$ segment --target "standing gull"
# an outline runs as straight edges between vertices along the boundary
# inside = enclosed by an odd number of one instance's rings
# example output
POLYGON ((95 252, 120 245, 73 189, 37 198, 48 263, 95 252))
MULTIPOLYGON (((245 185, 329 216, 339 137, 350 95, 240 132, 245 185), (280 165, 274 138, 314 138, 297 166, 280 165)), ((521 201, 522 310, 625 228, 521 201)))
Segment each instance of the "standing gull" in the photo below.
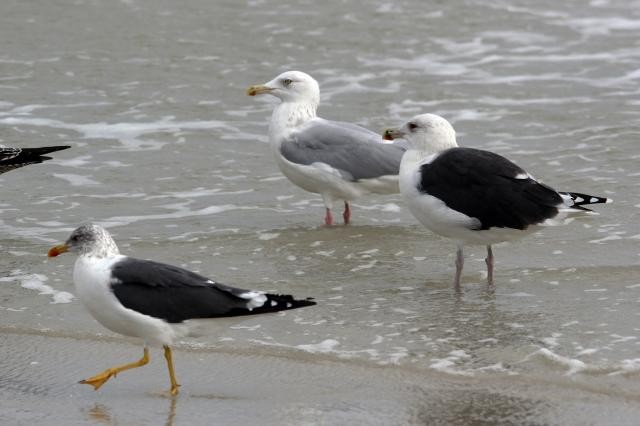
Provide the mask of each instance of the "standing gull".
POLYGON ((181 338, 196 335, 198 329, 206 325, 206 321, 215 318, 260 314, 298 308, 316 304, 311 299, 297 300, 291 296, 270 294, 259 291, 245 290, 223 285, 198 274, 171 265, 128 257, 120 254, 118 248, 109 233, 101 227, 93 224, 87 224, 75 229, 65 243, 51 248, 48 253, 49 258, 68 251, 79 254, 74 266, 73 279, 78 297, 93 317, 105 327, 117 333, 143 339, 145 343, 143 357, 138 361, 108 369, 79 383, 92 385, 96 390, 110 378, 125 370, 140 367, 149 362, 148 344, 163 345, 171 382, 170 394, 176 395, 180 385, 176 382, 170 345, 181 338))
POLYGON ((412 214, 426 227, 438 234, 456 240, 458 245, 456 263, 455 286, 459 288, 463 262, 463 243, 479 244, 487 246, 488 284, 493 284, 494 259, 491 245, 521 237, 536 230, 539 225, 552 225, 553 221, 572 213, 589 211, 584 205, 612 202, 607 198, 571 192, 559 192, 539 182, 518 166, 500 155, 487 151, 469 148, 458 148, 453 127, 442 117, 430 113, 417 116, 399 128, 386 130, 384 134, 385 139, 405 138, 410 145, 402 160, 399 180, 400 190, 412 214))
POLYGON ((320 95, 318 83, 308 74, 298 71, 287 71, 265 84, 252 86, 247 89, 247 94, 251 96, 269 94, 278 98, 282 102, 274 108, 269 127, 269 138, 272 152, 281 171, 292 183, 307 191, 321 194, 326 210, 325 225, 333 225, 332 209, 334 201, 344 201, 343 223, 348 224, 351 216, 350 201, 369 193, 389 194, 398 192, 398 176, 400 162, 404 149, 398 145, 385 143, 379 135, 355 124, 327 120, 317 117, 316 112, 319 103, 320 95))
POLYGON ((15 148, 0 146, 0 175, 11 170, 31 164, 41 163, 52 158, 44 155, 49 153, 70 148, 70 146, 55 146, 36 148, 15 148))

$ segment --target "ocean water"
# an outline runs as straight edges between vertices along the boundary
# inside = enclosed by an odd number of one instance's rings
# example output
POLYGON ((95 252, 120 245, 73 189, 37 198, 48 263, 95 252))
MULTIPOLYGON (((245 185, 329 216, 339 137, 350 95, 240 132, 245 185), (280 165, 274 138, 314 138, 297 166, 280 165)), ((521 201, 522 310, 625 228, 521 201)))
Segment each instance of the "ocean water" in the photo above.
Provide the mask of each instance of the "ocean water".
POLYGON ((636 424, 640 410, 640 88, 640 1, 457 1, 428 4, 417 0, 357 2, 225 1, 154 2, 147 0, 30 2, 7 0, 0 7, 0 144, 16 146, 72 145, 49 162, 0 175, 0 337, 5 355, 0 363, 0 417, 4 422, 126 424, 159 424, 192 424, 203 420, 180 404, 208 413, 200 402, 212 393, 224 424, 415 424, 521 423, 528 424, 636 424), (467 247, 462 293, 452 289, 454 244, 421 228, 396 196, 367 197, 353 203, 353 225, 325 228, 321 198, 292 186, 279 172, 268 149, 267 127, 274 101, 246 97, 243 90, 291 68, 306 71, 321 83, 320 117, 357 123, 378 132, 425 111, 440 114, 453 123, 461 145, 498 151, 552 187, 614 198, 614 204, 595 206, 598 213, 496 248, 496 289, 486 287, 483 247, 467 247), (72 255, 47 260, 45 253, 81 223, 97 221, 110 229, 124 254, 180 265, 234 286, 316 297, 318 307, 253 318, 177 346, 177 370, 183 356, 183 393, 166 420, 168 401, 148 392, 166 385, 162 364, 148 368, 162 378, 127 372, 98 392, 74 384, 78 379, 140 355, 136 342, 114 336, 94 321, 73 296, 72 255), (229 386, 208 387, 207 358, 237 371, 229 386), (279 381, 267 396, 250 391, 256 375, 267 381, 291 369, 301 385, 279 381), (26 360, 56 371, 43 389, 36 385, 41 374, 25 366, 26 360), (79 399, 78 410, 61 415, 54 407, 72 395, 79 399), (260 417, 259 409, 272 401, 288 412, 260 417), (338 402, 327 389, 345 385, 338 402), (132 396, 147 391, 138 411, 132 396), (426 402, 418 408, 408 402, 423 394, 426 402), (363 396, 358 385, 371 380, 372 388, 363 396), (321 369, 328 362, 340 375, 321 369))

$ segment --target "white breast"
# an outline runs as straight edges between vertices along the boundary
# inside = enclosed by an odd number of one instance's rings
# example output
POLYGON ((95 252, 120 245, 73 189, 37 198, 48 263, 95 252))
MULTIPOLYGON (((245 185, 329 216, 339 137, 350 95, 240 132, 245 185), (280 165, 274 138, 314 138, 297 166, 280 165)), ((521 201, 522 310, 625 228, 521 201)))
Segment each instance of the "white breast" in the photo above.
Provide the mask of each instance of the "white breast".
POLYGON ((424 154, 411 149, 404 154, 401 165, 399 179, 401 193, 410 211, 420 223, 435 233, 458 241, 473 244, 487 245, 519 238, 533 231, 536 227, 530 227, 525 231, 508 228, 491 228, 487 230, 474 230, 481 226, 480 221, 476 218, 471 217, 450 208, 440 199, 417 190, 421 179, 420 168, 423 164, 428 164, 436 158, 437 154, 433 154, 425 158, 424 154))
POLYGON ((423 164, 429 164, 438 154, 433 154, 425 158, 423 154, 415 150, 409 150, 403 156, 400 169, 399 179, 400 191, 410 211, 421 224, 437 234, 450 238, 459 239, 474 231, 469 231, 479 224, 478 220, 451 209, 442 200, 417 190, 421 179, 420 168, 423 164))
POLYGON ((73 276, 77 296, 92 316, 105 327, 114 332, 128 336, 141 338, 150 343, 168 345, 177 337, 176 328, 172 326, 163 320, 144 315, 123 306, 115 296, 110 288, 111 280, 110 267, 125 256, 119 255, 114 257, 102 258, 87 256, 79 256, 75 264, 73 276))

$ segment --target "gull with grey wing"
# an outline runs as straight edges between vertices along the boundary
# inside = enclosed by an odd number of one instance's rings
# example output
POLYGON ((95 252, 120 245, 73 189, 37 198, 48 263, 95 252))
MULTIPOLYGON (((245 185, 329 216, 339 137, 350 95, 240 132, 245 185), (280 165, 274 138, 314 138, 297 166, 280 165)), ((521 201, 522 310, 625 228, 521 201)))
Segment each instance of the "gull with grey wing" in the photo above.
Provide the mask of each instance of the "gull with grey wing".
POLYGON ((281 171, 293 183, 306 191, 321 194, 326 209, 325 225, 333 225, 332 209, 335 201, 343 201, 345 208, 343 215, 344 223, 349 224, 351 215, 350 201, 371 193, 390 194, 399 192, 398 183, 399 166, 404 149, 401 145, 384 142, 379 135, 355 124, 321 119, 316 114, 320 95, 318 83, 308 74, 298 71, 289 71, 281 74, 265 84, 252 86, 246 92, 251 96, 267 94, 277 97, 281 102, 274 108, 269 127, 269 138, 272 152, 281 171))

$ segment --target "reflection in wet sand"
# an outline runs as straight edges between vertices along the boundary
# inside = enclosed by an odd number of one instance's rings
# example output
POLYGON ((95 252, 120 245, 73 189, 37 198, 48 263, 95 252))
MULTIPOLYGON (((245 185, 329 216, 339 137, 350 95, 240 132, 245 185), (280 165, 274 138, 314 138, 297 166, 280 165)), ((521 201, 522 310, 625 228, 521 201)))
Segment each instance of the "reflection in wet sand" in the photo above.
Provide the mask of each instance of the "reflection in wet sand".
MULTIPOLYGON (((546 424, 541 415, 551 408, 546 401, 522 398, 489 391, 481 392, 457 389, 453 390, 444 390, 441 404, 434 404, 429 397, 424 397, 427 402, 423 405, 417 404, 412 415, 411 424, 431 425, 436 424, 458 425, 525 424, 546 424)), ((419 393, 424 391, 416 389, 419 393)))
MULTIPOLYGON (((86 413, 86 418, 93 423, 108 426, 115 426, 119 424, 130 424, 130 421, 123 422, 119 422, 117 413, 111 414, 113 410, 109 408, 104 404, 100 403, 95 403, 89 410, 80 409, 86 413)), ((173 426, 175 421, 177 407, 179 396, 168 395, 166 398, 169 402, 169 406, 166 417, 165 426, 173 426)))
POLYGON ((109 410, 106 406, 102 404, 97 403, 85 412, 88 419, 93 421, 99 424, 110 426, 114 426, 115 424, 109 412, 109 410))

